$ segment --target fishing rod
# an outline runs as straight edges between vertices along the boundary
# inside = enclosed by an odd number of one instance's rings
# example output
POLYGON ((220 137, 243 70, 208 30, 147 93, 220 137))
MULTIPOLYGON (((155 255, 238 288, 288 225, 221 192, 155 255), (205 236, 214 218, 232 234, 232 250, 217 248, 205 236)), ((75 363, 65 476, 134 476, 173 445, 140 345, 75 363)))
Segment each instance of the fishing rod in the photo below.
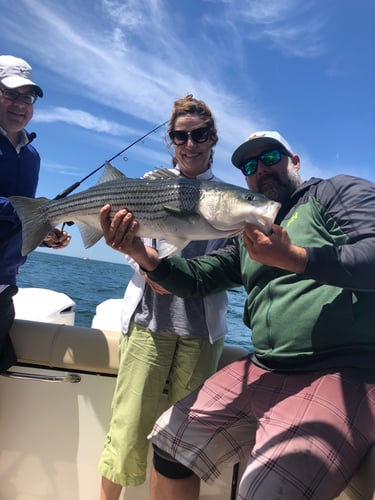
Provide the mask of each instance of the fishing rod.
MULTIPOLYGON (((58 200, 67 196, 83 183, 85 181, 105 166, 106 162, 95 169, 79 181, 74 183, 59 194, 55 196, 54 200, 58 200)), ((107 161, 110 162, 115 159, 135 145, 168 123, 168 120, 167 120, 142 136, 133 142, 107 161)), ((0 241, 0 249, 22 229, 22 225, 20 224, 12 230, 7 236, 0 241)), ((72 223, 66 223, 70 225, 74 223, 72 223)))
MULTIPOLYGON (((95 169, 81 180, 76 182, 55 197, 54 200, 57 200, 65 197, 77 188, 82 183, 98 171, 105 166, 106 162, 95 169)), ((154 132, 168 123, 168 120, 153 129, 126 147, 124 149, 108 160, 108 163, 112 161, 136 144, 141 141, 154 132)))

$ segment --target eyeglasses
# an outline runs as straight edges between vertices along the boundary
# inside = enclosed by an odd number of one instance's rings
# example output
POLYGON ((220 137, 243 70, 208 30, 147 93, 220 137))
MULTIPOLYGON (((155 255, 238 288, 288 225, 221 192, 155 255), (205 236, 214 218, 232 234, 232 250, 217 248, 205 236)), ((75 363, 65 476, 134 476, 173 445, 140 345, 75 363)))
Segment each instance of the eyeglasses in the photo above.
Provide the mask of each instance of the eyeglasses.
POLYGON ((12 90, 0 88, 0 90, 3 95, 6 99, 11 101, 14 102, 18 100, 19 98, 23 103, 27 104, 31 104, 30 105, 35 103, 37 99, 37 95, 33 93, 29 94, 30 93, 20 93, 14 90, 12 90))
POLYGON ((188 142, 189 137, 193 142, 198 143, 202 143, 206 142, 209 138, 211 130, 211 128, 207 126, 203 127, 197 128, 189 132, 182 130, 173 130, 169 132, 169 136, 172 141, 175 145, 183 145, 188 142))
POLYGON ((242 172, 245 176, 249 176, 253 174, 257 171, 258 160, 260 160, 266 167, 270 167, 277 164, 281 161, 282 155, 285 155, 291 157, 289 153, 275 149, 273 150, 267 151, 257 156, 251 158, 247 160, 239 167, 242 172))

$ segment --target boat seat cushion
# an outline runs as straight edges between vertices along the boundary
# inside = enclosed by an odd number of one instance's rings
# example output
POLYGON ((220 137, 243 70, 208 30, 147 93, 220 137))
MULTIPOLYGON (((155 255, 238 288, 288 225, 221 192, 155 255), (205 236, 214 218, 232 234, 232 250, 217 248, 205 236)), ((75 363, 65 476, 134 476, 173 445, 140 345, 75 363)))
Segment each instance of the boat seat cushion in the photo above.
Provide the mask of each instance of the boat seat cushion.
MULTIPOLYGON (((17 355, 18 363, 70 370, 117 375, 118 369, 119 342, 121 333, 94 328, 74 327, 69 325, 48 323, 16 319, 11 330, 11 336, 17 355)), ((219 368, 247 354, 247 349, 234 345, 226 345, 219 363, 219 368)))
POLYGON ((101 330, 92 328, 76 327, 60 324, 47 323, 15 319, 10 333, 17 355, 18 363, 70 370, 89 372, 95 374, 111 374, 116 375, 118 370, 118 356, 119 338, 122 333, 101 330))

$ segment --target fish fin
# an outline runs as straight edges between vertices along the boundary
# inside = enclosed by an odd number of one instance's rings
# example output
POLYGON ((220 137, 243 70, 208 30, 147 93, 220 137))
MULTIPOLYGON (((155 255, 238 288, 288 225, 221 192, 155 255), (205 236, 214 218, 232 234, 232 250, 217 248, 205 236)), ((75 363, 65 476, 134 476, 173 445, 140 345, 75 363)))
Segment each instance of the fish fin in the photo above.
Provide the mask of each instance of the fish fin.
POLYGON ((43 214, 40 208, 46 201, 50 201, 46 198, 31 198, 19 196, 11 196, 9 200, 13 206, 22 225, 22 255, 24 256, 28 254, 41 244, 44 239, 47 235, 54 227, 50 222, 43 219, 43 214))
POLYGON ((104 171, 102 175, 99 179, 97 183, 98 185, 104 183, 111 181, 127 178, 128 177, 112 165, 107 161, 105 163, 105 167, 104 171))
POLYGON ((186 246, 190 243, 190 240, 186 240, 178 238, 168 238, 168 241, 163 239, 158 239, 158 249, 159 257, 162 258, 170 257, 178 253, 186 246))
POLYGON ((146 173, 143 177, 143 178, 148 179, 166 179, 180 177, 180 173, 174 169, 160 168, 146 173))
POLYGON ((178 218, 182 218, 194 216, 198 218, 200 218, 196 212, 181 209, 181 208, 169 205, 164 205, 163 207, 166 212, 178 218))
POLYGON ((103 234, 102 230, 91 226, 83 222, 77 221, 76 224, 78 226, 85 249, 86 248, 88 248, 92 246, 100 240, 103 235, 103 234))

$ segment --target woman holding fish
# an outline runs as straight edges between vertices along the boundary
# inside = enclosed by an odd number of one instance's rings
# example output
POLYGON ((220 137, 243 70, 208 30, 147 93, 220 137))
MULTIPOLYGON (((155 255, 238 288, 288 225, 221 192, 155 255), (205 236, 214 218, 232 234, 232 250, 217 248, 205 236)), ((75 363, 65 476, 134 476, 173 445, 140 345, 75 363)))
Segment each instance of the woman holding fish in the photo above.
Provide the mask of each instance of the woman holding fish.
MULTIPOLYGON (((99 465, 99 470, 102 475, 101 500, 118 500, 123 486, 137 486, 145 481, 146 475, 148 444, 147 437, 157 416, 160 396, 169 380, 168 397, 170 405, 188 394, 216 371, 227 330, 226 322, 227 302, 226 292, 222 292, 206 298, 193 298, 186 300, 174 296, 147 278, 137 264, 136 271, 125 293, 122 320, 122 330, 120 364, 117 383, 112 406, 113 414, 104 450, 99 465)), ((218 181, 212 172, 213 149, 218 140, 214 117, 206 104, 189 95, 174 102, 169 124, 168 133, 174 152, 172 174, 189 179, 196 179, 218 181)), ((234 240, 225 239, 206 241, 191 241, 180 253, 186 257, 194 257, 218 250, 224 252, 233 250, 234 240)), ((108 230, 104 235, 108 244, 121 251, 108 230)), ((157 248, 165 242, 148 239, 147 243, 157 248)), ((103 217, 109 217, 110 206, 101 211, 103 217)))

